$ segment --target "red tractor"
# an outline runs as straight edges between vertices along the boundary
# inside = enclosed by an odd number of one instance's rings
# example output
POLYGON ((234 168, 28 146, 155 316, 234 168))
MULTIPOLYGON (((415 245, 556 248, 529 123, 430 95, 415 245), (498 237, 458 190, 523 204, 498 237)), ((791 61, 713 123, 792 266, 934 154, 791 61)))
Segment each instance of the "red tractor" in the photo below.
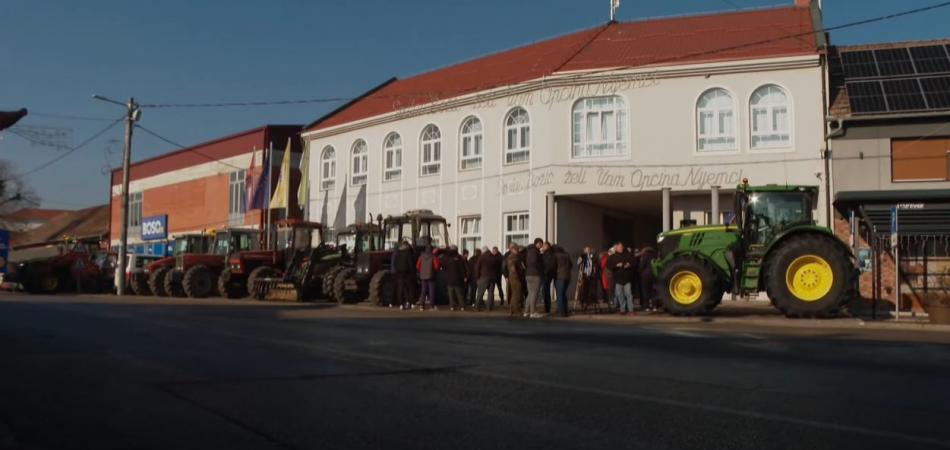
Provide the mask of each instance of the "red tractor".
POLYGON ((114 264, 111 255, 100 250, 97 246, 75 242, 64 242, 58 246, 58 254, 51 257, 36 258, 18 263, 12 267, 11 273, 5 277, 5 281, 18 282, 29 294, 54 294, 68 289, 83 292, 103 292, 111 289, 114 273, 114 264))
POLYGON ((408 241, 416 250, 417 255, 427 244, 440 250, 448 247, 448 224, 445 218, 435 214, 430 210, 412 210, 402 215, 378 219, 383 230, 383 245, 380 250, 360 252, 356 257, 355 270, 346 274, 338 274, 334 283, 340 287, 335 296, 347 302, 368 299, 371 304, 384 306, 396 304, 395 295, 396 290, 394 274, 390 269, 391 259, 394 251, 401 242, 408 241))
POLYGON ((256 230, 246 229, 226 229, 215 233, 210 248, 204 253, 182 253, 174 256, 174 267, 165 278, 165 291, 176 296, 179 292, 191 298, 203 298, 219 294, 217 281, 225 267, 229 256, 234 253, 259 250, 260 232, 256 230))
MULTIPOLYGON (((174 268, 177 256, 185 254, 203 254, 208 252, 212 245, 212 235, 205 233, 198 234, 188 234, 176 236, 171 243, 171 256, 166 257, 150 263, 145 266, 145 277, 141 278, 147 281, 147 290, 156 296, 162 297, 169 296, 183 296, 180 285, 175 283, 174 280, 166 281, 174 268)), ((146 291, 145 286, 133 286, 132 291, 137 293, 146 291)))
POLYGON ((357 290, 346 290, 345 282, 356 273, 356 261, 361 253, 377 251, 383 249, 382 230, 381 224, 364 223, 350 225, 336 235, 336 246, 344 257, 338 265, 329 269, 323 277, 322 290, 324 297, 341 304, 358 302, 365 298, 368 293, 357 290))
POLYGON ((221 271, 218 280, 219 292, 229 298, 242 298, 253 292, 255 298, 263 298, 260 294, 260 280, 266 279, 270 280, 282 278, 287 269, 295 267, 302 263, 302 258, 310 258, 312 252, 319 249, 320 255, 332 249, 324 244, 324 226, 320 223, 304 221, 296 219, 282 219, 275 224, 277 229, 275 246, 269 250, 243 251, 232 254, 227 261, 227 268, 221 271), (317 246, 313 245, 313 240, 317 240, 317 246))

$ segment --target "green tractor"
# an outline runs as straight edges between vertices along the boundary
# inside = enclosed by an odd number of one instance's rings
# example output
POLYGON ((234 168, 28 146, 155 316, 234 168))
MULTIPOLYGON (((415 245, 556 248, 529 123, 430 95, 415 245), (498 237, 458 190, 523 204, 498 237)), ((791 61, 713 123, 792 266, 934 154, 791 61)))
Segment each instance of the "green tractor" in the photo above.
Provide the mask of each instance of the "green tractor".
POLYGON ((735 199, 735 217, 729 225, 701 226, 684 228, 662 233, 658 237, 658 255, 652 266, 657 280, 657 293, 665 309, 674 315, 689 316, 709 313, 720 303, 725 291, 741 296, 766 291, 773 306, 789 317, 825 317, 837 314, 849 297, 857 270, 851 250, 828 229, 815 224, 812 214, 817 198, 818 188, 814 186, 782 186, 774 185, 750 187, 745 179, 737 188, 735 199))

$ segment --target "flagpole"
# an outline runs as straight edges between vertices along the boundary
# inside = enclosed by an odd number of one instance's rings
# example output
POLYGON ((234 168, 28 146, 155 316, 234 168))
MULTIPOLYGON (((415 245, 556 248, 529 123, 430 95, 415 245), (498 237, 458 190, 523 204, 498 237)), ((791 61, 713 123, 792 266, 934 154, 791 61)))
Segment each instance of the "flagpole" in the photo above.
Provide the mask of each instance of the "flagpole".
POLYGON ((267 195, 265 201, 266 229, 265 227, 267 247, 272 250, 273 243, 271 241, 271 224, 270 203, 271 195, 273 151, 273 142, 271 141, 267 150, 270 156, 267 159, 267 172, 268 176, 267 181, 267 195))

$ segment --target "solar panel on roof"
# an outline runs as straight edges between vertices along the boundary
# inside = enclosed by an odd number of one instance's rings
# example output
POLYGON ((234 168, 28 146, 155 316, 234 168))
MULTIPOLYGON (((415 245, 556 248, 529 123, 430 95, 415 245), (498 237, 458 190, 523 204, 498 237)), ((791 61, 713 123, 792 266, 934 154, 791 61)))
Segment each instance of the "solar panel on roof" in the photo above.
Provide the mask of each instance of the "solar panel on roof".
POLYGON ((852 51, 848 52, 842 52, 840 55, 845 74, 847 78, 857 78, 874 77, 879 76, 878 68, 875 62, 873 52, 871 51, 852 51))
POLYGON ((894 48, 892 49, 883 49, 875 50, 874 53, 880 75, 885 76, 913 75, 916 73, 907 48, 894 48))
POLYGON ((853 113, 864 113, 887 112, 887 106, 881 86, 880 81, 869 81, 865 82, 848 82, 847 85, 850 106, 853 113))
POLYGON ((939 45, 932 46, 912 47, 909 49, 914 63, 917 69, 918 73, 923 74, 950 72, 950 58, 947 53, 945 46, 939 45))
POLYGON ((920 86, 915 78, 903 78, 905 79, 885 80, 882 81, 882 86, 889 111, 904 111, 923 110, 927 108, 920 86))
POLYGON ((950 108, 950 75, 944 77, 922 78, 920 80, 923 92, 931 109, 946 109, 950 108))

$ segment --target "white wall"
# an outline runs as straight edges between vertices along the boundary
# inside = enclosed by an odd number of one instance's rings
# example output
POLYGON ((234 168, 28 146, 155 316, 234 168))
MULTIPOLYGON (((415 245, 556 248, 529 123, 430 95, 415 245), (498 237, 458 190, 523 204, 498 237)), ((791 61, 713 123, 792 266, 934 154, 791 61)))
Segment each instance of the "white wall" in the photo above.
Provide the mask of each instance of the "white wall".
MULTIPOLYGON (((365 139, 369 147, 368 213, 395 214, 414 208, 429 208, 457 223, 459 216, 482 214, 483 244, 494 245, 502 243, 502 213, 518 211, 531 211, 531 237, 545 235, 545 193, 552 190, 561 195, 658 190, 669 186, 675 191, 703 191, 714 183, 728 188, 747 176, 752 184, 780 183, 821 185, 815 174, 822 171, 823 122, 821 80, 818 56, 744 62, 683 66, 627 73, 628 81, 586 84, 588 93, 614 89, 627 103, 630 153, 627 157, 572 161, 572 108, 575 100, 586 95, 582 86, 589 81, 575 81, 572 87, 544 87, 517 95, 503 96, 510 91, 481 93, 479 98, 443 104, 438 111, 401 112, 366 120, 367 126, 353 123, 305 134, 311 144, 311 217, 320 218, 325 194, 318 191, 321 149, 331 144, 337 153, 337 179, 335 191, 329 193, 328 220, 332 224, 342 190, 342 179, 350 170, 350 148, 357 139, 365 139), (713 86, 730 90, 737 105, 739 151, 726 154, 698 154, 695 149, 695 104, 701 94, 713 86), (792 102, 792 144, 788 149, 750 150, 748 100, 755 89, 770 82, 785 88, 792 102), (503 119, 514 106, 523 106, 531 115, 532 139, 530 164, 503 165, 503 119), (484 150, 482 170, 459 171, 459 139, 461 123, 471 114, 482 119, 484 150), (442 134, 443 163, 440 175, 419 177, 420 132, 430 123, 439 126, 442 134), (395 130, 403 139, 403 173, 400 181, 382 182, 382 146, 385 136, 395 130)), ((348 223, 353 221, 353 205, 358 187, 348 187, 348 223)), ((824 208, 821 204, 816 211, 822 221, 824 208)), ((730 201, 723 201, 721 207, 729 210, 730 201)), ((452 227, 453 242, 457 236, 457 227, 452 227)))

